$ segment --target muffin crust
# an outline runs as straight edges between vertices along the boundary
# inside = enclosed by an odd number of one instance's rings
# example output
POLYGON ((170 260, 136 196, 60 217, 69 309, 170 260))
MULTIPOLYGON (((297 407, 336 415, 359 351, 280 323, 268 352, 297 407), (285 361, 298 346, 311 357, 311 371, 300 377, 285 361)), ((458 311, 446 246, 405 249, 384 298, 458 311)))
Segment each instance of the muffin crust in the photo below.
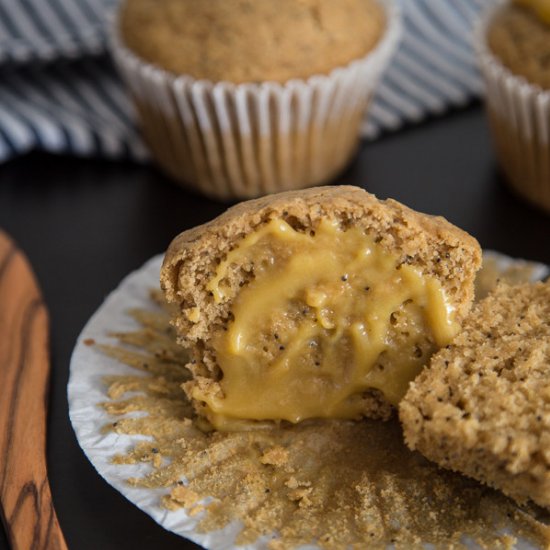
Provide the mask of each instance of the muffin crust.
POLYGON ((198 79, 238 83, 265 81, 284 82, 294 78, 306 78, 315 74, 328 74, 331 70, 364 56, 376 45, 386 25, 383 10, 376 0, 276 0, 125 0, 120 17, 120 29, 124 44, 142 59, 176 74, 186 74, 198 79))
POLYGON ((550 25, 544 22, 532 11, 526 8, 512 4, 501 9, 495 16, 490 26, 488 34, 488 45, 494 55, 513 73, 524 77, 531 83, 539 86, 544 89, 550 89, 550 25))

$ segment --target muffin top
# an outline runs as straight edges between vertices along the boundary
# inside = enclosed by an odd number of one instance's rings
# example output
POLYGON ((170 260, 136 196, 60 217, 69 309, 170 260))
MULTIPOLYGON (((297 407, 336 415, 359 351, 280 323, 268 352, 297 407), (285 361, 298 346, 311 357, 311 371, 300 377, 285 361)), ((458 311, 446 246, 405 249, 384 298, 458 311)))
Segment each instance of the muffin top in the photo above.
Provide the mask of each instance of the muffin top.
POLYGON ((550 24, 550 0, 513 0, 516 5, 520 5, 532 10, 539 18, 549 24, 550 24))
POLYGON ((535 10, 529 6, 523 7, 518 2, 514 4, 508 4, 497 13, 490 25, 488 36, 488 43, 491 50, 510 71, 527 79, 530 83, 539 85, 544 89, 550 89, 550 24, 535 10))
POLYGON ((222 0, 126 0, 121 8, 120 27, 123 41, 128 48, 143 59, 175 74, 187 74, 197 79, 238 83, 266 81, 282 82, 295 78, 305 78, 317 74, 327 74, 333 69, 365 55, 375 46, 383 31, 385 24, 384 10, 376 0, 222 0))

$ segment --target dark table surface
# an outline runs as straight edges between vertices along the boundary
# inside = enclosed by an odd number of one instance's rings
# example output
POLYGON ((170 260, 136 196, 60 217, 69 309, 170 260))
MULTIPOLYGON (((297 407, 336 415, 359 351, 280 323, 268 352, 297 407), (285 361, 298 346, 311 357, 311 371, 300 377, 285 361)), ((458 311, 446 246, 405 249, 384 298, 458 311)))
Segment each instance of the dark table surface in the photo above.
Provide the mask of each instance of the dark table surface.
MULTIPOLYGON (((68 418, 66 391, 70 354, 80 330, 105 297, 128 272, 137 268, 152 256, 163 251, 178 232, 210 219, 223 211, 227 205, 201 198, 173 184, 151 167, 122 162, 74 159, 34 153, 0 166, 0 227, 9 232, 28 256, 35 270, 51 314, 52 387, 48 427, 48 465, 54 500, 69 547, 78 550, 143 549, 152 547, 167 550, 195 547, 159 527, 99 477, 78 446, 68 418)), ((465 109, 363 145, 357 158, 337 182, 360 185, 381 198, 392 197, 418 210, 444 216, 476 237, 483 247, 499 250, 510 255, 550 263, 550 217, 522 202, 504 186, 496 167, 482 110, 477 104, 465 109)), ((4 535, 0 531, 0 549, 9 548, 4 535)))

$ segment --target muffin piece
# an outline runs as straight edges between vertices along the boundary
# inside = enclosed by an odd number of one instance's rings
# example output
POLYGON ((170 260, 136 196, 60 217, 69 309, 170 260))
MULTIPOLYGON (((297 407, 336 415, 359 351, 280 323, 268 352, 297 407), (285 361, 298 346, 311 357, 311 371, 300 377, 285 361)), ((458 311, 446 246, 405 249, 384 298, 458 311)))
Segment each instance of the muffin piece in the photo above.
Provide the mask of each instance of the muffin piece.
POLYGON ((246 198, 328 182, 342 170, 356 150, 361 122, 375 87, 396 46, 400 28, 399 13, 390 0, 234 0, 124 0, 113 36, 113 51, 117 64, 133 95, 143 135, 160 166, 177 180, 217 199, 246 198))
POLYGON ((449 347, 438 352, 432 359, 431 363, 411 385, 399 408, 407 444, 440 465, 463 473, 500 490, 520 502, 530 499, 542 506, 550 509, 550 282, 513 286, 501 285, 485 299, 478 303, 465 321, 462 331, 449 347))
POLYGON ((182 233, 170 244, 161 273, 161 284, 168 301, 179 308, 174 320, 181 344, 191 349, 195 361, 190 366, 195 379, 184 387, 199 413, 219 429, 242 427, 241 421, 285 420, 292 422, 321 417, 358 418, 362 416, 387 417, 432 353, 453 338, 472 301, 474 277, 482 259, 478 243, 471 237, 442 218, 419 214, 392 200, 380 201, 360 188, 336 187, 285 193, 237 205, 210 223, 182 233))
POLYGON ((186 74, 198 80, 223 81, 237 83, 271 81, 282 82, 295 78, 305 79, 316 74, 329 74, 335 67, 347 65, 350 61, 363 57, 375 46, 384 31, 385 23, 384 11, 375 0, 301 0, 207 0, 128 0, 123 4, 120 20, 121 35, 126 46, 146 61, 175 74, 186 74))
POLYGON ((486 102, 494 141, 498 158, 509 183, 516 192, 538 207, 550 212, 550 14, 548 3, 535 0, 523 0, 507 3, 490 13, 478 34, 478 49, 481 67, 487 85, 486 102))

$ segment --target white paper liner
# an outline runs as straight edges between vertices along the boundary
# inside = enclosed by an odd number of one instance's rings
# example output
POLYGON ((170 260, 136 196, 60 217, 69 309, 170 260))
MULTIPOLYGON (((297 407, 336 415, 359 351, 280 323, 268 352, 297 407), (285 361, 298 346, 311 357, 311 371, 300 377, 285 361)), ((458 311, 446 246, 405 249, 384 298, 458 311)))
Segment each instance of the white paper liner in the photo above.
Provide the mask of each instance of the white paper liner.
MULTIPOLYGON (((137 442, 149 438, 137 435, 120 435, 113 432, 102 433, 102 427, 113 422, 113 418, 98 404, 107 400, 106 388, 102 378, 111 375, 137 374, 135 370, 105 355, 84 343, 88 338, 98 342, 107 342, 109 333, 137 330, 138 325, 126 312, 132 308, 151 309, 149 290, 158 287, 159 275, 162 259, 160 255, 153 258, 141 268, 127 276, 108 297, 88 322, 79 336, 72 355, 68 388, 69 415, 79 443, 90 461, 100 475, 131 502, 151 517, 164 528, 212 550, 225 550, 235 547, 234 540, 241 527, 237 521, 222 530, 204 534, 196 532, 195 528, 199 518, 190 518, 184 510, 170 511, 163 509, 160 504, 162 495, 168 494, 169 489, 149 489, 133 487, 125 481, 131 477, 142 477, 153 469, 149 464, 117 465, 111 463, 114 454, 126 454, 137 442)), ((493 258, 501 269, 506 269, 519 261, 489 250, 483 256, 493 258)), ((550 267, 529 262, 533 267, 532 280, 537 280, 550 275, 550 267)), ((237 547, 244 550, 258 550, 266 548, 266 541, 271 539, 266 537, 251 544, 237 547)), ((317 547, 309 545, 299 548, 312 550, 317 547)), ((517 547, 531 548, 528 544, 517 547)), ((520 260, 520 265, 526 264, 520 260)))
POLYGON ((157 161, 170 175, 210 196, 218 198, 247 198, 264 194, 316 185, 328 181, 343 169, 356 149, 362 117, 381 75, 397 46, 401 32, 400 12, 394 0, 378 0, 386 10, 386 30, 376 47, 364 57, 325 75, 314 76, 304 80, 295 79, 284 83, 267 82, 235 85, 227 82, 214 83, 195 79, 187 75, 177 76, 141 60, 124 46, 118 31, 118 21, 113 21, 112 48, 116 63, 135 101, 144 136, 157 161))
MULTIPOLYGON (((131 477, 141 477, 153 470, 150 465, 142 463, 131 465, 116 465, 111 462, 115 454, 125 454, 139 441, 150 439, 148 437, 119 435, 113 432, 102 433, 101 427, 113 422, 113 418, 98 404, 107 400, 106 387, 103 381, 105 376, 130 374, 136 376, 135 370, 103 354, 93 347, 87 346, 84 341, 91 338, 98 342, 108 341, 110 332, 136 330, 139 326, 126 312, 132 308, 151 309, 149 290, 158 286, 162 255, 153 258, 142 267, 125 278, 116 290, 111 293, 85 326, 78 339, 72 355, 68 388, 69 415, 79 443, 90 461, 102 477, 134 504, 166 529, 210 549, 223 550, 233 548, 236 535, 240 529, 240 525, 235 523, 220 531, 202 534, 196 532, 195 528, 201 516, 192 518, 183 510, 169 511, 161 507, 161 497, 168 492, 162 489, 146 489, 133 487, 125 481, 131 477)), ((248 550, 263 548, 260 540, 258 544, 239 547, 248 550)))
POLYGON ((483 261, 491 260, 494 261, 497 269, 504 272, 513 267, 518 268, 530 268, 530 282, 534 282, 543 280, 550 276, 550 266, 542 263, 529 261, 521 259, 513 258, 504 254, 491 250, 483 250, 483 261))
POLYGON ((522 76, 513 74, 490 50, 487 41, 488 28, 494 16, 507 2, 503 0, 498 0, 486 12, 479 22, 475 34, 476 47, 481 69, 486 85, 486 103, 492 128, 492 132, 498 158, 512 186, 521 194, 550 212, 550 91, 530 83, 522 76))

